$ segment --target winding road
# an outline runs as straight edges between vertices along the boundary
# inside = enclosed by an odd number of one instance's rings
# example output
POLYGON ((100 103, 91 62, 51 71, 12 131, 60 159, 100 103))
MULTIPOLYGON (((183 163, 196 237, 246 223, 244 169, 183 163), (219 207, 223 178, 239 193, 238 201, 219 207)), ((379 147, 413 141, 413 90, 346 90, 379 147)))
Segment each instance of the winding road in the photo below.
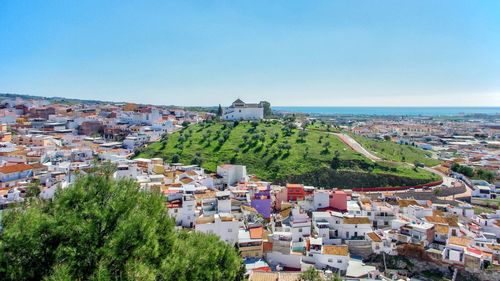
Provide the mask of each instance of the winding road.
MULTIPOLYGON (((353 138, 347 134, 341 133, 331 133, 336 136, 353 150, 363 155, 373 161, 383 161, 383 159, 377 156, 365 148, 358 142, 353 138)), ((453 187, 459 184, 464 184, 455 179, 448 176, 436 169, 432 167, 423 167, 427 171, 433 173, 439 176, 443 179, 442 185, 449 187, 453 187)), ((443 197, 442 199, 450 200, 469 197, 471 196, 471 189, 466 184, 466 192, 459 194, 454 195, 456 196, 443 197)), ((408 165, 413 167, 413 164, 409 163, 401 163, 408 165)))
POLYGON ((349 135, 341 133, 331 133, 341 139, 344 143, 350 147, 355 151, 374 161, 379 161, 384 160, 379 157, 373 154, 363 147, 362 145, 349 135))

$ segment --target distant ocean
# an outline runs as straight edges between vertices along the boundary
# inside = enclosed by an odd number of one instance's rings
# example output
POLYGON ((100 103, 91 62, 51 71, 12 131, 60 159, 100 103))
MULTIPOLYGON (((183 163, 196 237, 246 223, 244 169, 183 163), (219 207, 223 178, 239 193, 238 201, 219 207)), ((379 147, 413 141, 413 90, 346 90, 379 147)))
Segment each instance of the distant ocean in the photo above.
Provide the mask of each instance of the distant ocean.
POLYGON ((272 109, 276 111, 285 112, 289 112, 304 113, 314 115, 367 115, 390 116, 451 116, 477 114, 486 114, 491 115, 500 114, 500 107, 331 107, 297 106, 273 106, 272 109))

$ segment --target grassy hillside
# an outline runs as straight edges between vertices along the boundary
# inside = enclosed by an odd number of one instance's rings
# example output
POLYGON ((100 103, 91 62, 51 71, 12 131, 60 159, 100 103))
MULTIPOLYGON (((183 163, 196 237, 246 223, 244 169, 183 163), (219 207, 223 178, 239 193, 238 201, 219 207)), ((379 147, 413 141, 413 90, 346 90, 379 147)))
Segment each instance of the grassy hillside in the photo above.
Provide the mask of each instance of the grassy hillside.
POLYGON ((376 155, 386 160, 393 161, 410 163, 412 164, 416 162, 422 163, 427 166, 435 166, 441 163, 439 160, 431 158, 431 152, 413 146, 407 145, 402 145, 395 143, 391 141, 383 140, 376 140, 357 135, 353 135, 353 139, 354 138, 367 149, 372 152, 376 155))
POLYGON ((215 171, 217 166, 224 163, 245 164, 250 172, 263 179, 281 183, 291 180, 328 187, 357 187, 360 183, 351 179, 354 172, 369 180, 362 184, 369 186, 388 185, 396 185, 406 182, 413 184, 428 182, 436 179, 434 175, 420 169, 415 169, 389 163, 374 163, 349 148, 335 136, 326 132, 316 131, 310 131, 304 132, 295 128, 292 123, 273 122, 207 123, 193 125, 179 132, 169 135, 167 139, 150 145, 140 153, 137 157, 161 157, 168 162, 176 162, 200 164, 209 171, 215 171), (325 173, 333 172, 334 176, 324 178, 325 173))

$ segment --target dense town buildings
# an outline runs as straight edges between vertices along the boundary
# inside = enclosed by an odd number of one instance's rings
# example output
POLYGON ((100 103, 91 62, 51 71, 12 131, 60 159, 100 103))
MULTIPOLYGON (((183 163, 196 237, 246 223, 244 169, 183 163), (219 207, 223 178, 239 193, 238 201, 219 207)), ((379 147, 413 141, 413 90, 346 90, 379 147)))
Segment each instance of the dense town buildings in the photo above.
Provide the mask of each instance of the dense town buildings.
MULTIPOLYGON (((78 175, 87 171, 98 161, 109 161, 117 165, 113 178, 135 180, 142 190, 162 192, 166 207, 179 228, 217 235, 222 240, 239 248, 250 280, 265 280, 260 278, 284 278, 313 267, 327 274, 336 273, 352 278, 384 278, 387 273, 371 263, 377 256, 417 258, 416 253, 426 261, 441 267, 467 271, 475 274, 484 269, 500 266, 500 211, 491 210, 487 213, 474 211, 474 204, 496 199, 500 188, 498 184, 500 126, 473 120, 463 122, 422 119, 364 121, 351 124, 347 129, 357 134, 413 145, 430 151, 444 163, 435 169, 443 172, 444 181, 439 194, 431 190, 408 190, 404 192, 356 192, 349 190, 316 188, 297 182, 275 185, 249 175, 245 166, 221 163, 214 173, 206 172, 202 167, 180 163, 168 163, 160 158, 133 158, 138 150, 189 124, 213 118, 213 114, 198 113, 174 108, 126 104, 100 105, 96 104, 62 105, 19 99, 4 99, 0 113, 0 205, 5 208, 24 199, 28 185, 36 183, 41 186, 40 198, 51 199, 58 188, 67 188, 78 175), (495 181, 471 180, 465 175, 450 171, 453 162, 494 172, 495 181), (454 195, 471 199, 459 201, 454 195)), ((264 117, 261 104, 251 105, 238 100, 220 117, 225 120, 259 120, 264 117)))

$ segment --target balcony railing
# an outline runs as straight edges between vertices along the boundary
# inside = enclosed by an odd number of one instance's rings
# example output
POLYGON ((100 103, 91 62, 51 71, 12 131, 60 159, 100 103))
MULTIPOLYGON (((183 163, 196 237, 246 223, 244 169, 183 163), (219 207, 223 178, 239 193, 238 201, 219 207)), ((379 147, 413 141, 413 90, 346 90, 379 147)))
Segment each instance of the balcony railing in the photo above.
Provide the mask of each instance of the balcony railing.
POLYGON ((374 220, 394 220, 395 218, 395 216, 394 215, 388 216, 376 216, 378 215, 374 216, 374 220))

